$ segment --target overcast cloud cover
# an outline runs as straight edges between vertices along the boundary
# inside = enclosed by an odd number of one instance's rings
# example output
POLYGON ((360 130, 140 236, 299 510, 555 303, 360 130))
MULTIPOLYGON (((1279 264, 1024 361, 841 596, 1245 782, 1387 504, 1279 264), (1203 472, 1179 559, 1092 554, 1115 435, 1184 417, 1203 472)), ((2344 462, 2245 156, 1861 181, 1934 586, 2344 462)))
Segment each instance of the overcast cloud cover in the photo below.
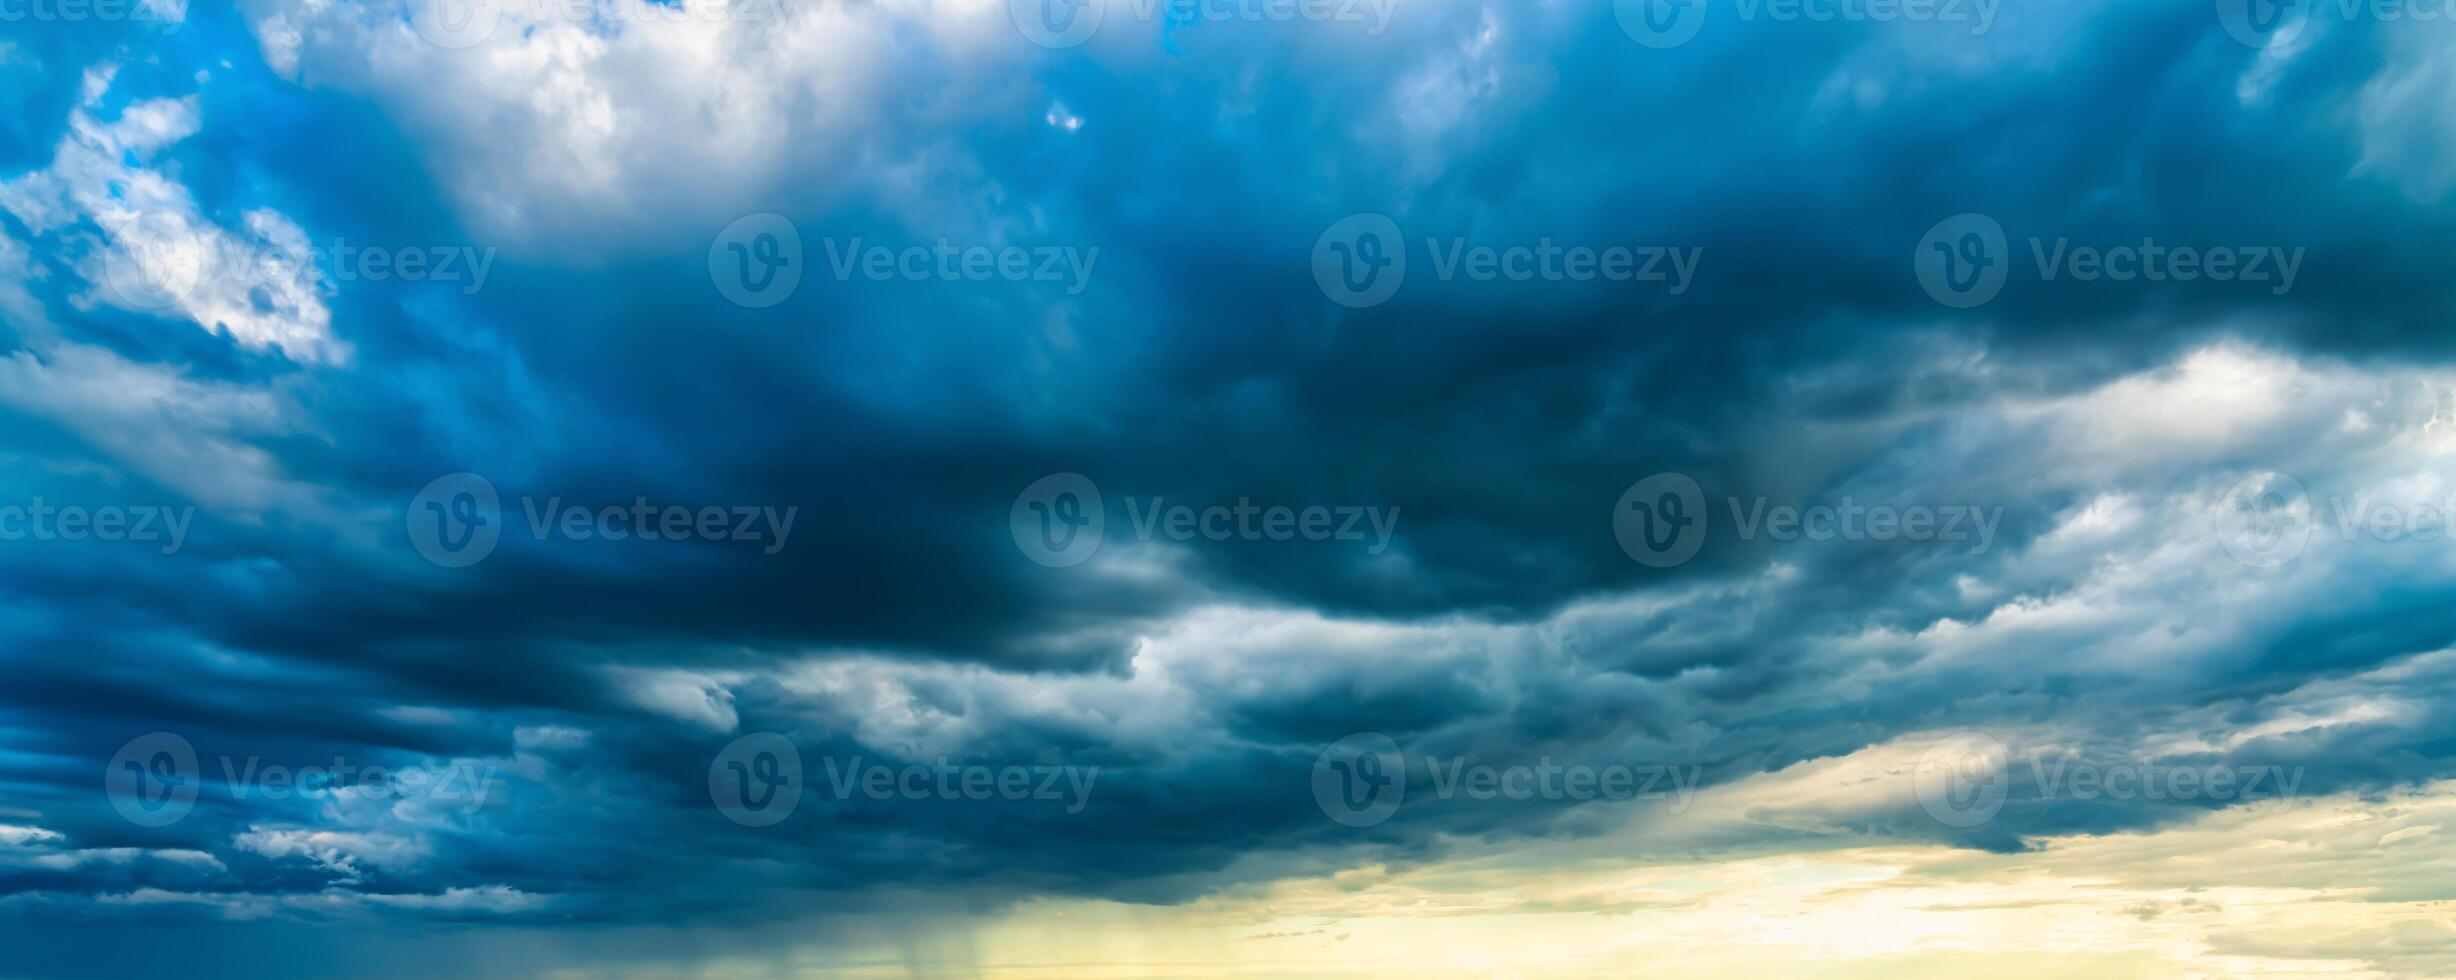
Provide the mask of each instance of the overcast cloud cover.
POLYGON ((0 976, 1619 975, 1646 968, 1788 976, 2456 974, 2456 330, 2456 10, 2327 2, 1363 0, 1322 3, 1014 0, 0 2, 0 976), (1652 787, 1622 800, 1565 784, 1572 769, 1652 787), (1497 795, 1448 780, 1491 769, 1497 795))

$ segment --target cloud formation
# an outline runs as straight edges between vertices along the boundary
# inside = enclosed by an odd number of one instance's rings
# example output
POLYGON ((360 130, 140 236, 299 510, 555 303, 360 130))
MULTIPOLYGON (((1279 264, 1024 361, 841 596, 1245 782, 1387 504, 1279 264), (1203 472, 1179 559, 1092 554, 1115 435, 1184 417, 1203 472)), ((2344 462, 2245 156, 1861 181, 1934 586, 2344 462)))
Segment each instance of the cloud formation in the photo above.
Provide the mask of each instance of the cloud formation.
POLYGON ((1610 5, 1408 1, 1310 20, 1108 1, 1078 38, 1030 2, 493 4, 255 1, 79 30, 45 22, 0 51, 0 455, 0 936, 27 975, 146 975, 168 954, 107 939, 143 928, 222 974, 981 971, 1191 974, 1202 963, 1609 975, 1639 922, 1708 972, 1781 962, 1842 976, 1948 969, 2446 972, 2442 860, 2456 563, 2456 395, 2438 256, 2449 228, 2444 24, 2322 17, 2243 42, 2221 8, 1989 3, 1982 19, 1814 20, 1717 2, 1677 41, 1610 5), (1666 473, 1694 488, 1694 554, 1650 563, 1615 527, 1632 486, 1666 473), (1315 254, 1355 215, 1386 222, 1407 265, 1371 303, 1326 284, 1315 254), (1208 950, 1200 964, 1109 946, 1069 960, 1028 938, 1075 922, 1125 923, 1208 950), (1576 250, 1684 257, 1671 279, 1573 274, 1576 250), (1344 812, 1319 777, 1333 761, 1405 798, 1344 812), (1548 789, 1572 770, 1666 781, 1617 798, 1548 789), (2003 273, 1984 298, 1921 274, 1983 258, 2003 273), (1976 213, 2003 241, 1980 253, 1937 231, 1976 213), (2216 273, 2218 256, 2292 256, 2266 278, 2216 273), (1558 962, 1525 962, 1528 934, 1559 944, 1558 962))

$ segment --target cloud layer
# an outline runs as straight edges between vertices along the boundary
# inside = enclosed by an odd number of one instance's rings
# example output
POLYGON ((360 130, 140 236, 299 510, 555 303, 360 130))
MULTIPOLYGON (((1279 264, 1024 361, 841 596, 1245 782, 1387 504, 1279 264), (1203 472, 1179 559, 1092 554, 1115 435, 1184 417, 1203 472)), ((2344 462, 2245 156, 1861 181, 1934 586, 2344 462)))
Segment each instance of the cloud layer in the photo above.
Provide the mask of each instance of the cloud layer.
POLYGON ((1070 960, 1031 938, 1087 922, 1182 940, 1252 972, 1612 975, 1634 931, 1680 937, 1690 967, 1898 976, 1915 967, 2062 970, 2447 972, 2439 819, 2455 775, 2442 720, 2456 694, 2456 372, 2446 334, 2450 97, 2445 23, 2311 15, 2241 41, 2228 7, 2008 3, 1883 21, 1707 3, 1693 36, 1653 32, 1643 4, 1404 1, 1386 6, 1099 3, 1069 22, 1032 2, 496 4, 255 1, 19 32, 0 51, 0 455, 0 935, 26 976, 149 974, 171 954, 113 938, 146 929, 209 974, 833 972, 1190 974, 1195 965, 1112 943, 1070 960), (1669 561, 1629 537, 1631 488, 1665 473, 1693 492, 1694 552, 1669 561), (1639 798, 1464 792, 1448 774, 1489 769, 1502 788, 1553 770, 1677 774, 1639 798), (1359 818, 1321 788, 1360 743, 1405 801, 1359 818), (1383 295, 1360 300, 1358 214, 1406 261, 1383 295), (1577 274, 1579 252, 1629 255, 1630 275, 1577 274), (2002 273, 1981 297, 1955 277, 1974 258, 2002 273))

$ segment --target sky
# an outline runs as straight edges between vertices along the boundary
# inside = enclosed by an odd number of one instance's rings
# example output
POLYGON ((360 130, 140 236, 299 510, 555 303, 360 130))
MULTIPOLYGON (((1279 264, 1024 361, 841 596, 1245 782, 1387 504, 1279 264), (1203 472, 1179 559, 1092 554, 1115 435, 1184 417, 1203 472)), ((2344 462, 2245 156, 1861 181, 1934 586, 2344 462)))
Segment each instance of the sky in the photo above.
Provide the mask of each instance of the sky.
POLYGON ((2293 0, 0 0, 0 977, 1743 977, 2456 976, 2456 473, 2456 5, 2293 0))

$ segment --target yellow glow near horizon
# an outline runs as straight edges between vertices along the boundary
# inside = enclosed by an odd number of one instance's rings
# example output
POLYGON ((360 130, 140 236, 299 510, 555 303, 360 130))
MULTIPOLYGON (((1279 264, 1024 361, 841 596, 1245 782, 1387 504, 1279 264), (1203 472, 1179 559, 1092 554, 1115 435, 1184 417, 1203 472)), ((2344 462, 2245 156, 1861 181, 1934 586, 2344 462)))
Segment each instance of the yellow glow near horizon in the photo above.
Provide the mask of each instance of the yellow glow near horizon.
MULTIPOLYGON (((1626 831, 1597 838, 1495 846, 1404 870, 1374 866, 1234 888, 1183 905, 1163 906, 1071 899, 1037 899, 931 939, 865 949, 805 950, 792 969, 808 976, 976 976, 1010 978, 1272 977, 1596 978, 1653 975, 1842 978, 2388 976, 2456 973, 2456 909, 2431 897, 2456 880, 2456 782, 2377 800, 2344 796, 2240 805, 2155 831, 2048 839, 2028 853, 2000 854, 1903 843, 1710 860, 1613 859, 1615 846, 1635 854, 1639 835, 1661 835, 1668 823, 1634 821, 1626 831)), ((1866 759, 1822 760, 1701 794, 1700 819, 1719 821, 1738 809, 1777 807, 1791 784, 1822 782, 1885 756, 1871 749, 1866 759)))

